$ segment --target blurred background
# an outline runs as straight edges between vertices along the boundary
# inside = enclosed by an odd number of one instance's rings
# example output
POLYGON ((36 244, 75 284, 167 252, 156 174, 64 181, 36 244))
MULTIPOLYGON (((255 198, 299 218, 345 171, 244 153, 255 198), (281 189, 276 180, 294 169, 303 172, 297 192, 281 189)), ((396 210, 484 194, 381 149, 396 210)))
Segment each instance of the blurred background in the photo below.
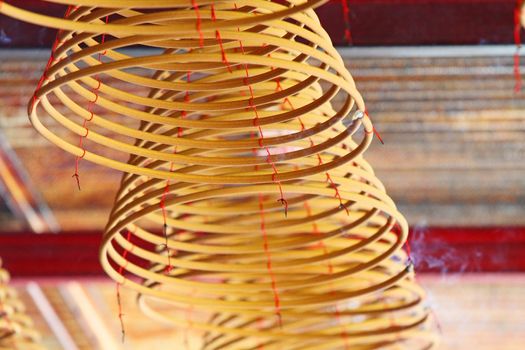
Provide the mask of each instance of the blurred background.
MULTIPOLYGON (((525 340, 525 91, 515 92, 517 48, 513 38, 515 0, 348 0, 349 12, 343 11, 342 2, 333 0, 317 10, 323 24, 337 46, 365 99, 372 119, 385 144, 376 141, 365 155, 411 225, 410 245, 419 279, 429 293, 429 304, 436 314, 442 334, 442 349, 483 349, 523 350, 525 340)), ((136 307, 133 293, 122 290, 126 343, 121 344, 115 284, 106 278, 98 262, 97 249, 120 178, 118 172, 82 161, 80 167, 82 189, 78 190, 74 177, 75 159, 40 137, 28 123, 26 107, 49 56, 56 31, 27 24, 0 15, 0 256, 49 349, 157 349, 185 336, 150 322, 136 307)), ((11 0, 10 3, 39 12, 62 16, 64 7, 39 1, 11 0)))

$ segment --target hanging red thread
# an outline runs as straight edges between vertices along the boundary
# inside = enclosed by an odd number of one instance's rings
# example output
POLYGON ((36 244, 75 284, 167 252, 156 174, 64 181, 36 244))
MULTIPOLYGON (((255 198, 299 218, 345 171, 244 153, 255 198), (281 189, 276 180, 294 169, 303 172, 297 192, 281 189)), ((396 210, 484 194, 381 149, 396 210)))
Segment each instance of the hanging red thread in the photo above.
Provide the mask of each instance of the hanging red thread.
MULTIPOLYGON (((273 171, 272 177, 272 181, 278 186, 280 194, 279 202, 284 205, 284 211, 285 217, 287 217, 288 211, 288 203, 284 196, 281 182, 278 178, 278 173, 277 168, 275 164, 271 159, 271 153, 268 147, 264 145, 264 135, 263 130, 259 122, 259 115, 256 107, 253 102, 255 97, 252 86, 249 82, 250 77, 247 63, 243 64, 245 71, 245 77, 243 80, 245 86, 247 86, 250 94, 249 102, 249 106, 254 113, 253 125, 257 128, 259 133, 259 137, 258 141, 259 147, 264 147, 267 154, 266 161, 271 167, 273 171)), ((243 56, 245 53, 244 46, 241 40, 239 40, 239 47, 243 56)), ((236 9, 238 7, 234 4, 236 9)))
MULTIPOLYGON (((326 177, 326 181, 331 185, 335 192, 335 196, 339 201, 340 205, 339 205, 341 209, 344 208, 348 216, 349 215, 349 211, 347 207, 343 204, 342 199, 338 190, 337 186, 331 178, 329 172, 325 172, 326 177)), ((281 108, 283 108, 285 104, 288 104, 292 110, 295 110, 294 106, 287 96, 281 105, 281 108)), ((282 91, 283 89, 278 76, 276 79, 276 91, 282 91)), ((300 131, 305 131, 305 126, 301 118, 299 116, 298 120, 301 127, 300 131)), ((319 166, 323 164, 322 160, 319 154, 317 153, 318 162, 319 166)), ((311 147, 315 146, 313 140, 309 137, 311 147)), ((268 54, 268 57, 271 57, 271 54, 268 54)), ((274 67, 271 67, 271 70, 274 70, 274 67)))
MULTIPOLYGON (((64 16, 64 19, 68 19, 74 7, 70 6, 69 5, 64 16)), ((58 44, 59 45, 61 46, 64 42, 63 40, 60 40, 58 44)), ((61 35, 62 30, 59 30, 57 34, 58 37, 60 33, 61 35)), ((59 62, 62 61, 63 57, 61 58, 60 58, 59 62)), ((76 8, 75 9, 76 11, 76 8)))
MULTIPOLYGON (((55 52, 58 46, 64 42, 61 39, 59 42, 59 37, 62 33, 62 29, 58 30, 52 47, 50 56, 47 62, 43 73, 39 80, 36 88, 33 94, 32 99, 31 105, 28 112, 32 113, 35 103, 40 99, 36 97, 37 90, 38 92, 42 86, 44 82, 48 80, 47 72, 51 65, 56 61, 55 56, 55 52)), ((72 9, 69 5, 63 18, 67 18, 70 14, 72 9)), ((0 9, 3 2, 0 0, 0 9)))
POLYGON ((271 287, 273 292, 274 300, 275 313, 278 319, 278 324, 281 329, 283 324, 282 319, 280 304, 280 299, 277 287, 277 283, 276 280, 274 272, 273 274, 271 253, 269 247, 268 237, 265 225, 264 207, 263 200, 264 200, 263 195, 259 192, 259 206, 261 221, 260 225, 260 229, 263 235, 263 241, 264 249, 267 259, 267 269, 269 273, 271 281, 271 287))
MULTIPOLYGON (((264 199, 262 193, 259 193, 259 198, 260 223, 260 227, 263 237, 263 245, 267 261, 267 268, 270 278, 272 291, 274 299, 274 303, 275 313, 277 317, 279 326, 281 329, 283 324, 280 306, 280 299, 275 276, 272 267, 271 253, 269 249, 269 243, 265 225, 264 206, 264 199)), ((245 76, 244 83, 248 88, 250 92, 250 96, 249 104, 255 115, 254 126, 258 126, 259 136, 259 146, 262 147, 264 137, 262 129, 258 122, 258 113, 256 107, 253 103, 254 96, 252 87, 248 80, 250 78, 247 64, 244 63, 245 76)), ((272 176, 272 181, 278 184, 279 190, 281 195, 280 200, 285 206, 285 216, 287 216, 288 204, 284 198, 281 183, 276 178, 277 171, 275 166, 272 161, 272 168, 274 172, 272 176)), ((243 55, 246 54, 241 40, 239 40, 239 48, 243 55)), ((270 153, 267 147, 265 147, 268 155, 267 161, 271 161, 270 157, 270 153)), ((255 134, 252 130, 250 134, 251 139, 255 137, 255 134)), ((252 147, 252 153, 257 154, 257 150, 252 147)), ((255 165, 255 170, 258 170, 258 164, 255 165)), ((237 9, 236 3, 234 3, 234 8, 237 9)), ((241 31, 238 27, 237 31, 241 31)), ((263 344, 259 344, 260 347, 263 344)))
MULTIPOLYGON (((350 350, 350 346, 347 329, 346 328, 342 323, 341 318, 341 313, 337 303, 335 305, 335 313, 337 322, 342 329, 341 334, 342 339, 346 350, 350 350)), ((334 296, 336 294, 334 289, 332 289, 330 293, 334 296)))
POLYGON ((521 38, 521 14, 523 10, 524 0, 516 0, 516 5, 514 11, 514 40, 516 47, 516 51, 514 55, 514 70, 515 85, 514 89, 515 93, 520 93, 522 85, 522 80, 520 70, 520 60, 521 38))
MULTIPOLYGON (((229 62, 228 62, 224 47, 223 48, 223 43, 219 30, 215 30, 215 33, 216 39, 219 45, 221 53, 222 61, 225 65, 230 73, 232 73, 232 70, 229 62)), ((216 16, 214 4, 211 4, 211 17, 213 22, 216 22, 216 16)))
MULTIPOLYGON (((342 327, 341 336, 346 350, 350 350, 350 345, 348 339, 348 334, 346 329, 343 325, 341 318, 341 313, 339 307, 336 302, 335 307, 335 317, 338 325, 342 327)), ((303 205, 306 210, 306 216, 308 217, 312 216, 312 209, 306 200, 303 205)), ((331 275, 334 273, 334 267, 331 259, 328 259, 327 267, 328 269, 328 274, 331 275)), ((312 224, 313 233, 316 235, 320 235, 319 229, 315 220, 312 224)), ((323 254, 325 257, 328 253, 326 246, 322 240, 319 243, 319 247, 323 250, 323 254)), ((330 291, 331 296, 335 294, 335 291, 333 288, 330 291)), ((321 157, 317 154, 320 164, 322 164, 321 157)), ((310 143, 314 143, 313 142, 310 138, 310 143)))
MULTIPOLYGON (((171 261, 171 252, 169 246, 169 241, 167 231, 168 227, 167 222, 167 215, 165 205, 165 200, 167 195, 169 191, 170 180, 168 179, 166 183, 165 189, 162 195, 159 205, 162 211, 163 219, 163 234, 165 241, 165 247, 167 258, 167 265, 165 268, 165 274, 169 274, 173 268, 171 261)), ((173 162, 170 168, 170 172, 173 171, 173 162)))
POLYGON ((350 45, 352 44, 352 39, 350 23, 350 11, 349 7, 348 0, 341 0, 342 7, 343 11, 343 16, 345 28, 344 33, 344 38, 347 44, 350 45))
POLYGON ((201 25, 202 27, 202 21, 199 9, 199 5, 197 4, 196 0, 191 0, 193 9, 194 9, 196 16, 196 29, 199 35, 199 46, 202 47, 204 46, 204 39, 202 30, 201 25))
MULTIPOLYGON (((75 162, 75 171, 72 177, 74 177, 77 183, 78 190, 81 191, 80 181, 79 168, 79 164, 80 160, 84 158, 86 151, 84 148, 83 143, 84 139, 88 136, 89 132, 87 125, 94 118, 93 108, 99 97, 99 91, 101 84, 98 74, 94 76, 97 82, 97 86, 91 90, 92 94, 94 95, 94 99, 88 102, 88 106, 87 110, 90 115, 88 119, 84 119, 82 126, 86 130, 85 135, 81 135, 79 138, 79 147, 83 152, 81 155, 76 157, 75 162)), ((99 52, 97 59, 100 65, 102 62, 102 56, 106 56, 106 50, 102 52, 99 52)), ((104 32, 101 39, 101 45, 105 43, 106 34, 104 32)), ((106 16, 105 21, 106 25, 108 22, 109 16, 106 16)))
MULTIPOLYGON (((333 181, 329 173, 330 172, 325 172, 326 180, 324 181, 328 182, 335 192, 334 197, 339 200, 339 208, 345 210, 347 215, 349 216, 349 211, 347 207, 343 204, 342 198, 338 189, 338 185, 333 181)), ((319 166, 323 164, 322 158, 321 158, 319 154, 317 154, 318 164, 319 166)), ((315 145, 310 137, 310 142, 312 148, 315 145)))
MULTIPOLYGON (((263 320, 264 319, 260 318, 257 321, 257 326, 258 330, 262 330, 264 329, 263 324, 263 320)), ((264 343, 259 340, 258 343, 258 350, 264 350, 264 343)), ((250 139, 254 139, 255 137, 255 133, 254 131, 250 131, 250 139)), ((257 154, 257 150, 256 148, 252 148, 252 152, 254 155, 255 157, 257 154)), ((259 167, 258 164, 255 164, 254 166, 254 170, 257 171, 258 171, 259 167)))
MULTIPOLYGON (((345 345, 345 349, 348 350, 350 349, 350 347, 347 330, 346 330, 341 319, 341 313, 338 305, 336 302, 335 307, 335 313, 337 324, 342 327, 341 336, 345 345)), ((308 219, 312 214, 311 208, 308 202, 309 201, 305 201, 303 206, 304 206, 308 219)), ((318 245, 322 250, 325 257, 328 253, 327 248, 322 239, 318 245)), ((329 276, 333 274, 333 265, 331 259, 328 259, 327 264, 328 272, 329 276)), ((315 221, 312 224, 313 233, 316 235, 320 235, 319 229, 315 221)), ((330 294, 335 295, 335 289, 331 287, 330 294)))
MULTIPOLYGON (((159 205, 161 209, 163 218, 163 233, 165 241, 165 247, 167 255, 167 265, 165 269, 165 273, 169 274, 173 268, 171 261, 171 254, 169 246, 167 230, 168 229, 167 220, 167 213, 165 205, 166 198, 169 193, 170 179, 166 179, 166 183, 159 205)), ((177 137, 182 137, 183 128, 179 127, 177 129, 177 137)), ((189 92, 190 91, 186 90, 184 100, 185 102, 189 102, 189 92)), ((174 163, 172 160, 170 163, 170 172, 174 172, 174 163)), ((182 110, 181 113, 181 118, 184 119, 187 115, 186 111, 182 110)), ((191 72, 187 71, 187 83, 191 82, 190 81, 191 72)), ((177 154, 177 148, 178 147, 174 146, 173 154, 177 154)))
MULTIPOLYGON (((310 205, 309 205, 308 201, 305 201, 303 205, 306 211, 307 216, 308 218, 311 217, 312 214, 310 205)), ((312 230, 315 235, 319 235, 320 233, 316 221, 313 221, 312 226, 312 230)), ((322 243, 324 246, 324 244, 321 240, 320 245, 320 247, 322 243)), ((329 263, 330 264, 331 264, 330 260, 329 263)), ((330 268, 329 269, 330 271, 330 268)))
MULTIPOLYGON (((124 270, 128 264, 127 256, 128 254, 128 250, 125 248, 122 256, 125 261, 125 263, 120 266, 118 272, 122 277, 123 282, 117 282, 116 287, 116 291, 118 310, 118 316, 121 328, 122 340, 123 344, 125 341, 125 331, 123 317, 124 315, 122 311, 123 310, 122 305, 121 299, 120 288, 125 282, 124 277, 124 270)), ((128 230, 126 240, 131 243, 131 231, 128 230)), ((129 251, 131 253, 135 245, 132 245, 129 251)))
MULTIPOLYGON (((384 142, 381 136, 375 127, 374 125, 372 128, 372 131, 374 134, 378 139, 381 143, 382 144, 384 145, 384 142)), ((369 115, 367 110, 365 108, 364 114, 366 114, 369 119, 371 119, 369 115)), ((371 132, 366 132, 369 133, 371 132)))

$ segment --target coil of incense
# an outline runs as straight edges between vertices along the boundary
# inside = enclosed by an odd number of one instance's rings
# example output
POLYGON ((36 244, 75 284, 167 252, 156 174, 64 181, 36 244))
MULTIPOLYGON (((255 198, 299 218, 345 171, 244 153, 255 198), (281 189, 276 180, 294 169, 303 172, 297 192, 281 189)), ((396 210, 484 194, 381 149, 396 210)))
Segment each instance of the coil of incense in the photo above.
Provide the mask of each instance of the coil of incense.
POLYGON ((82 159, 125 172, 105 233, 99 256, 105 270, 118 284, 139 291, 139 305, 148 316, 198 334, 201 349, 432 349, 437 343, 423 290, 416 283, 410 259, 402 249, 408 235, 407 223, 362 155, 373 140, 374 129, 358 89, 313 10, 326 0, 291 1, 187 1, 175 0, 81 1, 53 0, 70 6, 64 18, 54 18, 19 9, 4 2, 1 13, 59 30, 52 54, 28 108, 31 122, 44 137, 77 157, 75 176, 79 180, 78 161, 82 159))
POLYGON ((25 314, 25 307, 19 298, 15 289, 9 286, 10 277, 8 272, 2 268, 2 263, 0 259, 0 350, 24 349, 31 350, 42 350, 46 349, 40 344, 40 334, 34 328, 32 320, 25 314))

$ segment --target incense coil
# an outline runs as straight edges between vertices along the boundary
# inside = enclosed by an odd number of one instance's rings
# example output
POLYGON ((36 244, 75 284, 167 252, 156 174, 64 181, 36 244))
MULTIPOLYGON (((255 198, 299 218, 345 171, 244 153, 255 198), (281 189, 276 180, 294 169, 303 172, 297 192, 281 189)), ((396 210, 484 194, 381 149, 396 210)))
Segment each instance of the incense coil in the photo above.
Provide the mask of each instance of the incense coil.
POLYGON ((10 278, 9 274, 5 269, 1 268, 2 263, 0 259, 0 350, 22 349, 26 350, 43 350, 44 348, 40 343, 40 336, 39 332, 35 330, 32 320, 25 314, 25 308, 18 296, 16 290, 8 285, 10 278))
MULTIPOLYGON (((6 3, 0 10, 6 14, 36 23, 61 29, 48 66, 29 106, 29 114, 34 127, 50 141, 78 157, 127 172, 188 182, 232 183, 232 179, 175 173, 165 169, 125 163, 126 155, 143 157, 149 160, 206 166, 222 164, 264 164, 265 157, 214 157, 174 155, 171 147, 184 147, 203 150, 222 149, 227 156, 230 150, 259 148, 259 140, 208 140, 201 136, 199 140, 188 137, 171 137, 179 127, 211 134, 242 132, 272 125, 286 124, 330 102, 339 94, 344 94, 344 107, 323 124, 291 135, 267 138, 264 142, 267 147, 279 146, 296 138, 304 138, 327 129, 348 113, 354 101, 364 111, 364 103, 342 61, 310 7, 322 4, 319 0, 296 3, 292 1, 287 6, 263 0, 258 1, 216 2, 212 12, 210 2, 198 2, 198 12, 183 1, 165 1, 135 2, 150 11, 144 14, 134 9, 113 9, 80 7, 69 12, 68 19, 52 19, 19 10, 6 3), (164 51, 137 58, 121 52, 124 48, 138 45, 159 48, 164 51), (329 85, 316 100, 300 98, 303 90, 310 91, 318 82, 329 85), (284 98, 290 100, 296 106, 292 111, 270 111, 268 106, 281 104, 284 98), (175 5, 172 11, 150 12, 168 3, 175 5), (255 126, 253 113, 246 110, 255 107, 262 110, 255 126), (240 96, 248 84, 253 86, 254 96, 240 96), (48 118, 62 127, 51 131, 45 124, 48 118), (187 70, 198 76, 195 81, 184 80, 187 70), (283 90, 275 91, 275 80, 281 80, 283 90), (243 65, 249 65, 250 78, 244 76, 243 65), (149 142, 158 144, 157 150, 143 145, 149 142), (240 40, 245 52, 238 53, 240 40), (202 22, 196 31, 195 18, 202 22), (141 129, 129 124, 141 122, 141 129), (147 97, 141 96, 147 89, 151 91, 147 97), (166 73, 154 74, 157 69, 166 73), (223 64, 227 56, 228 68, 223 64), (181 118, 184 110, 188 118, 181 118), (184 100, 187 90, 190 96, 184 100)), ((282 180, 301 177, 328 170, 344 163, 344 159, 338 161, 280 174, 282 180)), ((271 181, 270 175, 237 176, 233 182, 252 183, 271 181)), ((298 157, 310 155, 313 150, 304 151, 279 156, 298 157)), ((94 6, 117 6, 113 1, 89 2, 94 6)), ((317 146, 317 151, 329 147, 336 141, 317 146)), ((55 2, 82 4, 86 2, 55 1, 55 2)))
MULTIPOLYGON (((198 7, 175 1, 126 2, 125 9, 116 8, 122 2, 92 1, 94 8, 82 7, 70 11, 66 20, 35 17, 28 20, 62 29, 44 77, 28 108, 33 125, 47 138, 75 156, 126 172, 104 236, 100 254, 103 267, 114 280, 141 293, 139 304, 151 317, 204 331, 202 349, 264 348, 269 349, 333 349, 353 347, 362 349, 397 348, 431 349, 437 341, 429 328, 428 312, 422 304, 423 294, 401 249, 407 237, 407 223, 361 156, 372 140, 373 128, 362 99, 340 57, 311 9, 323 1, 275 3, 269 1, 231 2, 198 2, 198 7), (80 147, 61 133, 51 131, 42 124, 41 110, 53 118, 80 140, 80 147), (162 50, 139 58, 120 49, 138 44, 162 50), (189 305, 202 320, 183 319, 189 305), (157 10, 173 4, 172 12, 157 10), (67 117, 56 106, 70 110, 67 117), (132 6, 148 9, 143 14, 132 6), (88 107, 75 102, 79 97, 88 107), (130 119, 139 125, 127 126, 130 119), (120 82, 105 81, 104 76, 120 82)), ((23 17, 10 6, 5 14, 23 17)))
MULTIPOLYGON (((101 251, 102 264, 107 273, 119 283, 140 292, 139 303, 147 315, 161 321, 204 332, 202 349, 248 349, 262 346, 266 349, 335 349, 358 346, 369 349, 384 349, 405 344, 410 349, 430 349, 437 341, 429 328, 428 311, 423 305, 424 293, 415 282, 405 254, 400 248, 406 239, 407 225, 368 164, 357 155, 348 166, 330 172, 331 178, 338 184, 343 206, 334 195, 334 189, 327 185, 324 174, 282 183, 289 205, 288 216, 284 217, 281 205, 275 199, 281 193, 275 184, 227 186, 205 184, 173 183, 131 174, 125 175, 107 227, 101 251), (280 300, 279 311, 276 311, 272 277, 268 272, 268 252, 271 256, 271 263, 280 300), (261 206, 263 211, 267 243, 261 236, 261 206), (334 324, 334 307, 339 309, 339 324, 334 324), (189 306, 197 319, 187 320, 189 306), (160 231, 165 222, 166 231, 160 231)), ((320 155, 324 158, 339 157, 347 153, 343 147, 335 147, 320 155)), ((356 149, 359 145, 349 141, 346 148, 356 149)), ((348 128, 354 130, 361 120, 357 119, 348 128)))

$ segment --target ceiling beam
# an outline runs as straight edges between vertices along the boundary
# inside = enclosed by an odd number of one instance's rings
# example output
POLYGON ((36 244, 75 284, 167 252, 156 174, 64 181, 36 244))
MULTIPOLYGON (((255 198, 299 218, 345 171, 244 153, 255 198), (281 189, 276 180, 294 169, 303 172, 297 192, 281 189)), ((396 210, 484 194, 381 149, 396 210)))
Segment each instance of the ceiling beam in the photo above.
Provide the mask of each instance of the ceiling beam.
MULTIPOLYGON (((513 13, 515 4, 515 0, 349 0, 349 21, 354 45, 363 46, 392 45, 467 45, 490 44, 513 44, 513 13)), ((55 35, 54 30, 20 22, 0 15, 0 47, 50 47, 55 35)), ((324 27, 336 45, 346 45, 344 34, 345 23, 342 9, 341 0, 332 0, 316 10, 324 27)), ((65 7, 45 1, 25 0, 6 0, 11 4, 52 16, 62 16, 65 11, 65 7)))

